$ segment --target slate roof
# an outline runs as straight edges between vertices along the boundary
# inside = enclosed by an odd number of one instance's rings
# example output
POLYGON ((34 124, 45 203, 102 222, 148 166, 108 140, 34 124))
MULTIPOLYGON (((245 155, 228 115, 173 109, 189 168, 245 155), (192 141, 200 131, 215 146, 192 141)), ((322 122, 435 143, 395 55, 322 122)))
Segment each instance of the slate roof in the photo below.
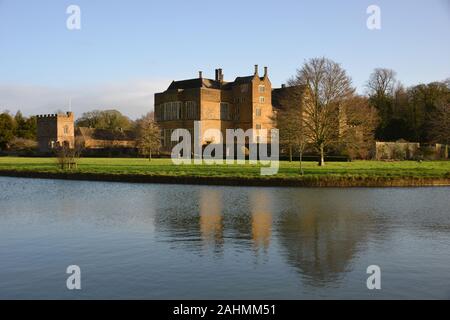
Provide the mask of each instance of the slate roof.
MULTIPOLYGON (((173 81, 170 85, 167 90, 178 90, 198 88, 223 89, 231 89, 235 85, 240 85, 246 83, 250 83, 255 76, 246 76, 244 77, 238 77, 232 82, 225 82, 227 81, 220 82, 212 79, 202 78, 203 79, 198 78, 178 81, 173 81)), ((264 78, 260 78, 261 80, 264 78)))

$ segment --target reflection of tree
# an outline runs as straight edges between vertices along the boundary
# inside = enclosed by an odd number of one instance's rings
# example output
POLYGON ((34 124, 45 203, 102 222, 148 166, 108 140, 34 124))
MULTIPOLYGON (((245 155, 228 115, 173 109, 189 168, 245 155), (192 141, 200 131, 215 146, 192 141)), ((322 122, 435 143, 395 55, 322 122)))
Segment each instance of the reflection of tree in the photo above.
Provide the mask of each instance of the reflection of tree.
POLYGON ((298 270, 309 284, 316 286, 321 286, 340 279, 344 273, 351 267, 351 262, 360 247, 365 241, 371 220, 367 214, 362 214, 352 211, 351 203, 342 203, 338 201, 332 201, 325 206, 323 198, 309 197, 302 202, 297 212, 289 211, 281 217, 278 228, 280 244, 285 247, 285 254, 288 262, 298 270))

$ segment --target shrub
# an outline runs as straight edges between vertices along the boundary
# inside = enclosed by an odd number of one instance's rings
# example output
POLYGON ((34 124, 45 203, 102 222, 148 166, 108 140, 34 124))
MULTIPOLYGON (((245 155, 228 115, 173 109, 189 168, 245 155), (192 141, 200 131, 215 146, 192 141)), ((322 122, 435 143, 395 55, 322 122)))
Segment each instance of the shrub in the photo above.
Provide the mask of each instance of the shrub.
POLYGON ((394 146, 393 153, 393 159, 398 160, 405 160, 407 155, 405 149, 401 147, 402 146, 397 144, 394 146))
POLYGON ((382 145, 378 148, 377 159, 378 160, 384 160, 389 159, 389 154, 388 149, 386 145, 382 145))
POLYGON ((14 137, 10 142, 9 145, 10 150, 18 152, 19 151, 23 151, 27 152, 35 150, 37 147, 37 142, 33 140, 21 138, 14 137))

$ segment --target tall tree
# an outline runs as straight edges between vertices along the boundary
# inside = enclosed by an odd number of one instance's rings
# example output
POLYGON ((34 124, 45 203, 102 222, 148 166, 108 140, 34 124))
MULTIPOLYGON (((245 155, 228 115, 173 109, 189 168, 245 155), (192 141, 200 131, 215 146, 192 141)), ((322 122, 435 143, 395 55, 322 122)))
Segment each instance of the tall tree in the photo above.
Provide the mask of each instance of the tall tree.
POLYGON ((138 136, 137 145, 139 150, 141 154, 148 156, 150 161, 154 152, 158 151, 161 145, 161 132, 159 127, 156 123, 154 119, 154 114, 155 113, 151 112, 137 120, 137 138, 138 136))
POLYGON ((339 132, 339 109, 343 101, 353 94, 354 90, 351 84, 351 80, 344 69, 338 63, 326 58, 314 58, 304 63, 303 67, 297 71, 296 76, 288 82, 291 85, 302 85, 309 89, 310 97, 304 105, 303 114, 303 123, 305 135, 307 139, 314 147, 319 155, 319 166, 325 165, 324 158, 325 150, 329 145, 338 140, 339 132))
POLYGON ((433 142, 440 143, 450 145, 450 104, 443 104, 439 105, 433 113, 431 119, 431 127, 430 134, 433 142))
POLYGON ((431 141, 438 143, 445 144, 445 156, 447 159, 449 154, 450 136, 450 98, 448 97, 447 101, 442 101, 439 103, 431 114, 429 123, 430 125, 429 136, 430 134, 431 141))
POLYGON ((394 95, 396 84, 396 74, 394 70, 383 68, 377 68, 372 72, 366 85, 370 101, 371 104, 379 111, 380 121, 377 131, 377 138, 382 139, 389 139, 390 137, 385 134, 389 126, 393 116, 394 102, 394 95))
POLYGON ((363 96, 354 95, 344 102, 340 119, 341 123, 340 140, 347 154, 352 158, 356 158, 369 159, 375 142, 374 139, 374 134, 379 121, 378 112, 374 107, 370 105, 367 98, 363 96))
POLYGON ((103 111, 97 110, 85 113, 77 120, 76 125, 79 127, 86 127, 98 129, 104 129, 117 131, 118 130, 130 130, 133 126, 133 122, 127 117, 123 115, 117 110, 107 110, 103 111))
POLYGON ((15 124, 15 130, 14 135, 18 138, 26 139, 31 140, 35 140, 36 138, 37 124, 36 117, 30 117, 28 118, 24 117, 20 111, 18 111, 15 116, 14 118, 15 124))
POLYGON ((307 100, 306 88, 303 86, 292 86, 281 90, 281 92, 278 98, 278 109, 273 120, 280 131, 280 144, 287 148, 289 155, 289 161, 292 162, 294 152, 298 151, 299 156, 300 170, 303 175, 303 169, 302 162, 303 154, 307 144, 306 136, 304 132, 303 117, 303 104, 306 98, 307 100))
POLYGON ((430 136, 431 120, 435 118, 435 111, 446 104, 450 103, 450 90, 445 82, 434 82, 427 84, 419 84, 408 89, 409 103, 408 121, 412 132, 412 139, 419 142, 429 141, 432 137, 430 136))
POLYGON ((7 112, 4 112, 0 114, 0 150, 4 150, 8 148, 11 141, 14 137, 14 133, 15 125, 13 117, 7 112))
POLYGON ((396 82, 396 74, 394 70, 383 68, 376 68, 370 76, 369 80, 366 85, 369 91, 369 96, 375 96, 380 97, 391 96, 393 95, 396 82))

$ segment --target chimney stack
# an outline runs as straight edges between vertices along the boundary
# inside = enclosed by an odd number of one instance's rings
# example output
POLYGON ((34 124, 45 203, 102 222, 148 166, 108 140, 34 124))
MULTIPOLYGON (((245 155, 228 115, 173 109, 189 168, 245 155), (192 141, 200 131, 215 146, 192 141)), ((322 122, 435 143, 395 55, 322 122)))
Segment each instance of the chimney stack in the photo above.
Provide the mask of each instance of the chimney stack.
POLYGON ((220 67, 219 72, 219 81, 222 82, 223 82, 223 71, 220 67))
POLYGON ((219 69, 215 69, 215 81, 219 81, 219 69))
POLYGON ((286 85, 284 84, 281 85, 282 88, 286 88, 286 85))
POLYGON ((268 75, 268 67, 264 67, 264 77, 267 77, 268 75))
POLYGON ((199 71, 199 78, 202 79, 203 78, 202 75, 202 71, 199 71))
POLYGON ((253 74, 258 75, 258 66, 256 63, 255 68, 255 73, 253 74))

